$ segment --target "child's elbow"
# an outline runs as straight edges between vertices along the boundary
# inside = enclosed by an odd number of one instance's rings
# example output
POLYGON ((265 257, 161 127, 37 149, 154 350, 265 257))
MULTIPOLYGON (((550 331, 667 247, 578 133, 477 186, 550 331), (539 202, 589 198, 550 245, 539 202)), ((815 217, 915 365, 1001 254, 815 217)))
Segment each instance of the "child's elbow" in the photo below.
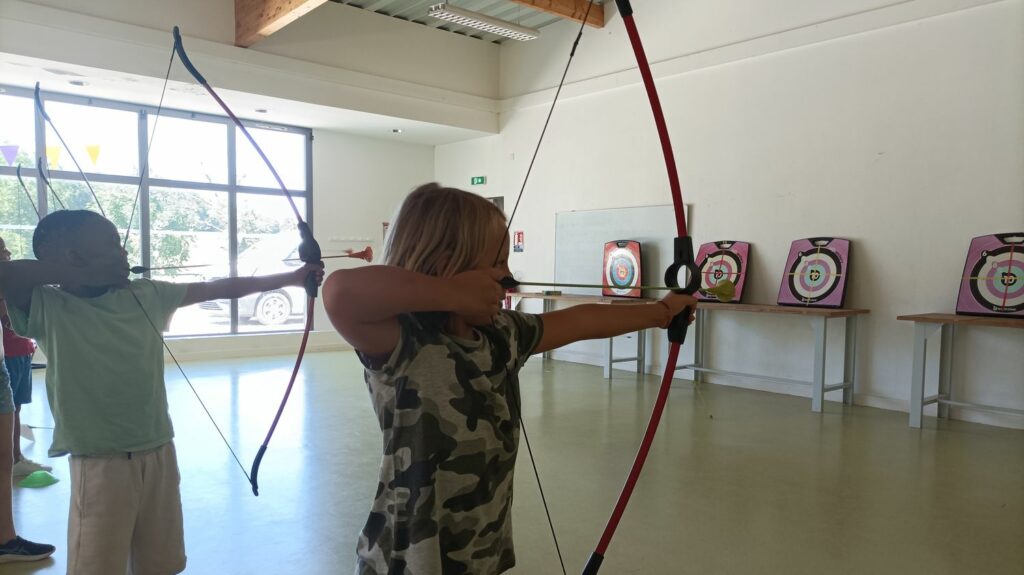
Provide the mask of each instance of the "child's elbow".
POLYGON ((340 303, 347 301, 351 301, 355 296, 356 282, 349 270, 338 270, 331 273, 324 282, 322 288, 323 299, 326 311, 333 318, 342 314, 346 308, 350 309, 350 306, 344 306, 340 303))

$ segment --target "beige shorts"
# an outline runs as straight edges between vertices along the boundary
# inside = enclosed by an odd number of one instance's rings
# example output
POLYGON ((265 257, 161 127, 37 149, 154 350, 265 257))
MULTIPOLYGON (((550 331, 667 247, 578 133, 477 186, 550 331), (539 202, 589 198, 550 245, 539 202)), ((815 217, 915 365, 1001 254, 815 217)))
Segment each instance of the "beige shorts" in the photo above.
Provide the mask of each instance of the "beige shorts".
POLYGON ((186 565, 181 504, 179 487, 180 479, 173 442, 144 452, 103 456, 72 456, 70 462, 72 482, 68 538, 68 575, 171 575, 183 572, 186 565))

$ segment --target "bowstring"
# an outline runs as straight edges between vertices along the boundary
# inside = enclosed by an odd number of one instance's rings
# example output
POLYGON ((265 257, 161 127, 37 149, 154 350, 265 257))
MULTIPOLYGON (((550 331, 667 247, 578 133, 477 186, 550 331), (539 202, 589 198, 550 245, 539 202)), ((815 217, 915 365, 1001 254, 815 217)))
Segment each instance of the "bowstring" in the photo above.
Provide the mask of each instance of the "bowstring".
POLYGON ((151 149, 155 138, 157 126, 160 119, 165 97, 176 52, 172 47, 158 104, 153 123, 153 127, 150 133, 143 159, 143 164, 140 170, 139 181, 137 187, 137 191, 132 203, 132 208, 126 228, 125 237, 122 248, 126 250, 131 233, 131 227, 135 216, 143 185, 147 177, 148 173, 151 149))
POLYGON ((37 219, 41 219, 41 213, 39 209, 34 202, 31 197, 31 193, 28 189, 22 177, 21 172, 21 167, 20 162, 16 169, 16 176, 18 181, 21 188, 24 192, 30 204, 37 216, 37 219))
POLYGON ((49 179, 44 170, 43 165, 44 167, 43 159, 39 157, 36 164, 38 176, 41 178, 46 188, 53 195, 61 209, 68 209, 57 192, 53 187, 49 179))
MULTIPOLYGON (((534 150, 512 211, 509 217, 504 234, 507 240, 514 219, 537 158, 551 120, 555 108, 564 85, 591 10, 594 4, 594 0, 590 0, 581 22, 565 66, 534 150)), ((510 394, 516 406, 520 427, 527 449, 547 519, 563 574, 567 573, 549 506, 545 496, 538 468, 529 439, 526 426, 522 416, 521 405, 516 397, 515 393, 510 394)), ((502 250, 507 248, 504 241, 499 247, 494 260, 494 267, 500 261, 502 250)))
POLYGON ((126 288, 139 307, 147 321, 157 335, 163 347, 171 358, 186 382, 193 392, 199 403, 216 430, 245 477, 249 481, 249 475, 237 454, 228 442, 227 438, 216 421, 187 375, 163 336, 161 332, 130 285, 126 288))

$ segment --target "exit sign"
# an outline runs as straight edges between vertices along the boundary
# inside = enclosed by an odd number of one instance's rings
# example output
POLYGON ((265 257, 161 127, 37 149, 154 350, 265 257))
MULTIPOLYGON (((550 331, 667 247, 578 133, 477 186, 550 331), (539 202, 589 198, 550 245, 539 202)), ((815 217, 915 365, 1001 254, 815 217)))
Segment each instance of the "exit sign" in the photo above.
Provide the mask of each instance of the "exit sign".
POLYGON ((477 176, 471 178, 471 185, 481 185, 486 184, 487 179, 486 176, 477 176))

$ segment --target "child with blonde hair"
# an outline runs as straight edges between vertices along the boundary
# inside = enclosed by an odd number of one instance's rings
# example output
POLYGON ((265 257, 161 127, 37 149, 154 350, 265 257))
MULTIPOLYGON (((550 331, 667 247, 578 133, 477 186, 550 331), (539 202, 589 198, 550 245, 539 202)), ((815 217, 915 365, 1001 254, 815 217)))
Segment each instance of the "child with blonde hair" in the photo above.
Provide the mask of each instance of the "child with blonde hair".
POLYGON ((415 190, 405 200, 393 222, 385 250, 385 265, 335 271, 324 284, 323 301, 334 327, 357 351, 385 440, 376 496, 357 545, 357 575, 409 572, 421 575, 460 573, 502 573, 515 565, 510 514, 514 471, 521 425, 518 373, 530 356, 585 339, 606 338, 651 327, 667 327, 674 317, 697 304, 692 296, 671 293, 657 303, 620 306, 584 305, 539 315, 500 309, 505 293, 499 282, 509 275, 506 219, 501 210, 481 196, 431 183, 415 190))

